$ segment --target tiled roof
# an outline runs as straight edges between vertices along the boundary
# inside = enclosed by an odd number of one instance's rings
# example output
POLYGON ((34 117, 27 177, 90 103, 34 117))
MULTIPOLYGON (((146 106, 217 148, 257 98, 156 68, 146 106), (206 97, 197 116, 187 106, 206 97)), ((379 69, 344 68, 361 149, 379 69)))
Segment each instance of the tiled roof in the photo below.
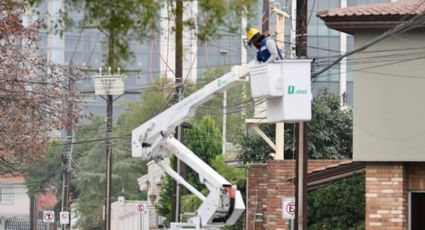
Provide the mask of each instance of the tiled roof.
POLYGON ((377 4, 362 5, 350 7, 342 8, 337 8, 319 11, 316 15, 321 18, 330 17, 358 16, 392 16, 415 15, 420 14, 425 12, 425 0, 407 0, 403 1, 377 4))

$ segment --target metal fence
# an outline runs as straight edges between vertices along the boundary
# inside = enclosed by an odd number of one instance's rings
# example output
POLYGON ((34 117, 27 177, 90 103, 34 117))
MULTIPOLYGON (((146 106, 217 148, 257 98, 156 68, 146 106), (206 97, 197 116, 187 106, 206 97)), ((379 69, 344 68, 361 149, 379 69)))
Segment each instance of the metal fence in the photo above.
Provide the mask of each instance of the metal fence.
MULTIPOLYGON (((0 218, 0 230, 29 230, 30 228, 30 221, 29 217, 2 217, 4 218, 0 218)), ((37 223, 37 230, 49 230, 49 229, 48 223, 44 223, 42 220, 38 220, 37 223)), ((53 228, 49 228, 52 230, 53 230, 53 228)))

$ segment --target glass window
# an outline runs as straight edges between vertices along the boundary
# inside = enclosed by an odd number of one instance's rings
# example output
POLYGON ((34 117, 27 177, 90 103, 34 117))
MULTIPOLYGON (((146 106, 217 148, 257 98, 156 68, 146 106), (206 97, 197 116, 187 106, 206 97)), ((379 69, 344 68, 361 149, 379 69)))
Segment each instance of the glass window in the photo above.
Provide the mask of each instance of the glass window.
POLYGON ((329 36, 338 36, 339 32, 330 29, 325 25, 324 21, 316 17, 316 14, 318 11, 333 8, 339 8, 340 6, 340 0, 327 0, 323 1, 315 0, 309 0, 308 3, 308 22, 308 34, 310 35, 329 36))
POLYGON ((0 187, 0 203, 12 203, 13 201, 13 188, 7 187, 0 187))

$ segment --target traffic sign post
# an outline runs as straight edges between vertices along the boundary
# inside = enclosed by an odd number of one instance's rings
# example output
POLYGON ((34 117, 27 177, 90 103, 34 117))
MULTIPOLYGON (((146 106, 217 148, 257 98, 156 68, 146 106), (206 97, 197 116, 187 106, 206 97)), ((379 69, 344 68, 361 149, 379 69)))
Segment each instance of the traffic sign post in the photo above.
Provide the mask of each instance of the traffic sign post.
POLYGON ((135 207, 136 208, 136 212, 140 213, 141 214, 145 214, 146 212, 146 208, 145 204, 140 202, 141 203, 137 203, 135 207))
POLYGON ((54 211, 51 211, 47 210, 43 212, 43 222, 49 223, 53 223, 55 219, 55 215, 54 211))
POLYGON ((69 224, 69 218, 70 220, 69 216, 70 218, 69 212, 60 212, 60 224, 65 225, 69 224))

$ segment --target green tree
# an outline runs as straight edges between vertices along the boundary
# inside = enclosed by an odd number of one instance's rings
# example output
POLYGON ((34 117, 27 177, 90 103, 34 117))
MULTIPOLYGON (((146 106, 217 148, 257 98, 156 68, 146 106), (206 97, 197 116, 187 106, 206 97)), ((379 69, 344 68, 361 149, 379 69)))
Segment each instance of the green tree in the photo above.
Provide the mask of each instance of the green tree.
POLYGON ((343 230, 360 230, 365 229, 364 223, 365 211, 365 177, 363 173, 319 188, 309 192, 308 197, 308 228, 314 230, 328 229, 343 230))
MULTIPOLYGON (((236 86, 227 90, 227 112, 226 116, 227 120, 227 141, 233 143, 237 140, 240 129, 245 127, 245 120, 252 112, 253 100, 246 96, 247 97, 241 96, 245 93, 243 88, 250 88, 241 84, 240 86, 236 86), (242 114, 242 109, 247 113, 244 117, 242 114)), ((196 112, 196 120, 203 116, 208 116, 212 117, 219 128, 221 129, 223 122, 223 93, 217 93, 211 100, 199 106, 196 112)), ((200 79, 201 83, 196 85, 196 90, 202 87, 206 84, 230 71, 230 66, 225 66, 205 71, 200 79)))
MULTIPOLYGON (((158 30, 157 26, 160 19, 159 14, 161 8, 167 3, 172 15, 175 15, 175 7, 177 0, 173 1, 137 0, 116 0, 104 1, 82 0, 71 0, 65 2, 67 11, 63 12, 63 17, 57 22, 55 22, 55 31, 61 33, 76 26, 76 22, 70 17, 70 13, 75 12, 79 12, 83 13, 83 19, 77 23, 83 26, 95 27, 106 34, 109 40, 107 46, 108 51, 107 60, 108 64, 114 63, 113 67, 121 65, 133 56, 129 46, 130 40, 143 41, 148 38, 154 38, 157 34, 158 30)), ((200 11, 195 18, 188 18, 183 22, 184 26, 196 30, 196 34, 199 40, 203 42, 215 37, 219 37, 222 33, 223 28, 229 29, 233 31, 238 30, 243 32, 245 28, 240 28, 240 17, 252 15, 252 9, 255 5, 256 1, 252 0, 236 0, 232 1, 220 0, 213 1, 199 1, 199 7, 200 11), (198 20, 198 24, 194 23, 198 20)), ((44 0, 26 0, 32 5, 36 5, 44 0)))
MULTIPOLYGON (((162 111, 170 105, 172 88, 169 81, 164 79, 153 82, 150 87, 143 92, 139 100, 128 104, 128 110, 118 118, 116 127, 113 131, 114 140, 113 145, 112 192, 112 201, 116 200, 118 196, 123 196, 127 199, 139 200, 146 197, 145 194, 141 194, 138 187, 137 178, 146 173, 146 164, 139 159, 131 157, 131 145, 130 136, 131 130, 158 113, 162 111)), ((76 209, 80 217, 79 222, 79 226, 86 229, 92 226, 101 226, 102 220, 102 209, 104 197, 104 193, 98 191, 103 191, 105 178, 104 169, 104 147, 103 142, 96 142, 81 146, 82 150, 77 152, 83 153, 78 159, 81 170, 75 174, 76 187, 78 188, 79 196, 75 199, 76 205, 76 209)), ((102 119, 97 118, 87 127, 80 127, 86 131, 79 135, 82 140, 91 139, 104 136, 104 131, 105 124, 102 119)))
POLYGON ((308 123, 310 129, 309 156, 313 159, 331 159, 352 158, 352 126, 353 122, 352 117, 352 109, 342 109, 340 105, 340 100, 338 95, 331 93, 325 88, 320 90, 318 95, 313 99, 312 108, 313 113, 312 117, 312 121, 308 123))
POLYGON ((46 189, 56 189, 59 200, 56 208, 60 208, 62 193, 61 195, 62 177, 62 154, 64 150, 64 145, 59 142, 53 142, 51 146, 41 158, 35 161, 29 166, 25 167, 22 171, 25 177, 25 183, 28 189, 27 194, 28 192, 29 197, 33 198, 35 194, 39 193, 46 189))
MULTIPOLYGON (((318 95, 313 99, 312 106, 312 120, 307 123, 310 129, 308 143, 309 147, 308 154, 311 159, 343 159, 352 157, 352 109, 341 109, 338 95, 330 92, 325 88, 320 90, 318 95)), ((271 159, 270 155, 273 151, 261 137, 251 132, 246 133, 242 132, 237 142, 241 148, 240 160, 245 163, 252 162, 264 162, 271 159)), ((285 124, 285 159, 294 159, 294 124, 285 124)), ((273 140, 275 136, 275 129, 274 125, 263 124, 259 127, 273 140)))
MULTIPOLYGON (((246 170, 243 168, 238 168, 232 167, 227 165, 225 160, 229 155, 217 155, 213 161, 212 159, 211 165, 219 174, 228 180, 231 184, 236 185, 238 189, 241 193, 245 201, 246 187, 246 170)), ((196 211, 199 206, 200 206, 201 202, 194 194, 189 194, 182 197, 182 209, 186 212, 192 212, 196 211)), ((242 230, 244 225, 244 215, 242 215, 237 222, 233 225, 224 227, 224 229, 231 230, 242 230)))
MULTIPOLYGON (((220 131, 211 117, 206 116, 199 120, 192 119, 192 127, 189 129, 185 129, 184 134, 184 144, 205 162, 210 165, 217 155, 221 153, 221 138, 220 131)), ((171 193, 172 179, 167 176, 161 187, 161 192, 157 207, 158 213, 170 220, 172 215, 171 210, 171 199, 170 197, 171 193)), ((183 207, 182 212, 191 212, 197 209, 200 203, 197 198, 191 195, 186 195, 182 197, 183 203, 183 207)), ((200 184, 198 174, 189 169, 187 181, 196 187, 199 191, 206 192, 206 189, 204 185, 200 184)))
MULTIPOLYGON (((86 26, 93 27, 103 32, 107 35, 109 40, 106 46, 108 54, 106 64, 116 63, 113 67, 118 66, 131 58, 133 54, 130 49, 129 44, 130 40, 144 41, 147 38, 155 34, 157 21, 159 18, 157 14, 160 6, 159 1, 149 0, 120 0, 104 1, 82 0, 71 0, 65 2, 66 11, 62 12, 62 17, 55 24, 54 31, 49 31, 62 33, 65 31, 76 27, 77 23, 84 27, 86 26), (83 14, 81 21, 74 21, 70 15, 75 12, 79 12, 83 14)), ((44 0, 26 0, 32 5, 36 5, 44 0)))

